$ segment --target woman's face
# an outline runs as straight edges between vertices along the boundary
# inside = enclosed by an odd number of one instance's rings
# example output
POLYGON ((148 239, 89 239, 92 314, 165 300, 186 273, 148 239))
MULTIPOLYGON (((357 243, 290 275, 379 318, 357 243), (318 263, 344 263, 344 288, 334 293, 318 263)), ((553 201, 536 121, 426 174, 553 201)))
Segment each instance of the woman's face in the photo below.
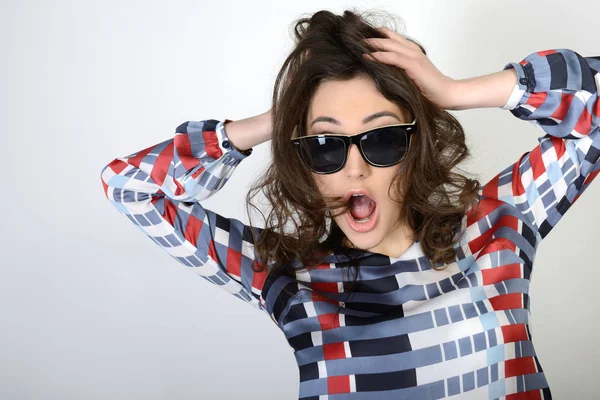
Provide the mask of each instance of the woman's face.
MULTIPOLYGON (((391 200, 390 194, 399 199, 394 185, 388 195, 388 188, 401 163, 388 167, 376 167, 369 164, 364 160, 355 144, 350 147, 346 163, 341 171, 324 175, 312 173, 321 194, 329 196, 336 195, 344 197, 351 189, 366 189, 376 202, 378 208, 374 226, 366 232, 354 229, 347 219, 346 213, 335 217, 336 222, 354 247, 395 257, 399 256, 412 240, 408 235, 413 232, 402 223, 397 223, 401 206, 391 200)), ((408 111, 389 101, 377 90, 371 78, 357 77, 346 81, 325 81, 321 83, 310 102, 306 126, 306 135, 329 133, 351 135, 370 129, 392 124, 412 122, 412 117, 408 111), (318 121, 313 124, 313 120, 320 117, 333 118, 340 123, 318 121), (383 114, 363 124, 363 119, 377 113, 383 114)), ((333 213, 340 211, 332 209, 333 213)))

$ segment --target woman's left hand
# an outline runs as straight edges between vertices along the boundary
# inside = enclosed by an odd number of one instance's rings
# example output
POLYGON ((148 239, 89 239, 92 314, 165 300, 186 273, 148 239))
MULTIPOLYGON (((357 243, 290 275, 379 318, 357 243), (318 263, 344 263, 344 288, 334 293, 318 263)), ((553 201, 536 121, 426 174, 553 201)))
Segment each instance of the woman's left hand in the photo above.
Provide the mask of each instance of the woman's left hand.
POLYGON ((455 106, 455 97, 457 93, 457 81, 441 73, 421 50, 417 44, 407 39, 398 33, 386 27, 376 28, 388 37, 386 38, 369 38, 364 40, 379 51, 364 54, 365 58, 392 65, 402 68, 415 83, 423 94, 427 98, 442 108, 452 110, 455 106))

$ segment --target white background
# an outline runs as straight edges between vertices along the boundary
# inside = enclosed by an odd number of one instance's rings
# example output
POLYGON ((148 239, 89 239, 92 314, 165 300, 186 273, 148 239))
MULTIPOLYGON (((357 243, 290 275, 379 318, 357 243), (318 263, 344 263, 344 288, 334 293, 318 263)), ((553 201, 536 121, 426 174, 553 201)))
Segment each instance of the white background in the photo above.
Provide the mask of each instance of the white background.
MULTIPOLYGON (((101 188, 100 170, 111 161, 170 138, 179 124, 188 120, 241 119, 270 109, 274 77, 292 46, 291 29, 295 20, 324 8, 340 14, 345 8, 385 9, 406 22, 406 33, 423 43, 436 67, 456 80, 500 71, 507 62, 518 62, 532 52, 566 47, 586 56, 600 56, 599 31, 600 2, 594 1, 348 1, 113 1, 1 1, 0 6, 0 124, 3 180, 0 283, 0 399, 297 399, 299 375, 291 347, 268 316, 199 277, 157 247, 109 204, 101 188)), ((597 285, 600 280, 598 254, 600 182, 592 185, 539 247, 532 277, 532 331, 537 352, 556 399, 597 399, 598 362, 600 358, 597 285)), ((501 109, 488 108, 453 112, 464 126, 473 157, 461 167, 477 175, 483 183, 535 146, 543 131, 501 109)), ((250 183, 270 161, 268 143, 259 145, 220 193, 202 203, 211 210, 247 222, 244 199, 250 183)))

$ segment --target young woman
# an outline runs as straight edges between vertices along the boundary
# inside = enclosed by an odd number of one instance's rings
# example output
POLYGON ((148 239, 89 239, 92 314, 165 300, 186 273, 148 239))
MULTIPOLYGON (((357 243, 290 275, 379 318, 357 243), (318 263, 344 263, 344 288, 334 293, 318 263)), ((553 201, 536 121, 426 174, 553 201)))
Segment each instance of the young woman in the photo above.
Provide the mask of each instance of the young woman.
POLYGON ((536 52, 489 75, 454 81, 437 70, 421 45, 391 29, 374 27, 362 16, 347 10, 340 16, 324 10, 296 22, 297 46, 286 60, 275 82, 272 110, 241 121, 207 119, 182 123, 172 138, 107 164, 101 176, 106 196, 117 209, 181 264, 196 268, 199 275, 270 315, 294 350, 299 369, 301 399, 417 399, 462 398, 551 399, 550 389, 530 340, 528 288, 537 247, 597 175, 600 150, 599 57, 584 57, 569 49, 553 49, 536 52), (536 146, 483 185, 450 170, 469 155, 462 126, 447 110, 497 106, 535 124, 545 132, 536 146), (263 190, 272 207, 262 229, 205 209, 200 202, 216 193, 257 144, 271 140, 273 159, 264 177, 247 195, 263 190))

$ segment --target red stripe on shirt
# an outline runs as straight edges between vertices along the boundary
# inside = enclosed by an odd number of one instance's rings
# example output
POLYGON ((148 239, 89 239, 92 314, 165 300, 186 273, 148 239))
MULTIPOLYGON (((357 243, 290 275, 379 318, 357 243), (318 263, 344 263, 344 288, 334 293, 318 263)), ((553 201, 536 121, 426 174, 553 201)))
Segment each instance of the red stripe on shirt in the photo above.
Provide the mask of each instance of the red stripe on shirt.
POLYGON ((328 384, 327 390, 328 394, 349 393, 350 391, 350 378, 346 374, 341 376, 332 376, 327 378, 327 386, 328 384))
POLYGON ((518 278, 522 278, 521 268, 521 264, 510 264, 488 269, 484 269, 480 272, 482 273, 483 285, 488 285, 497 283, 505 280, 518 278))
POLYGON ((535 364, 533 357, 522 357, 505 361, 505 378, 507 378, 529 374, 537 372, 535 364))
POLYGON ((526 340, 529 340, 527 333, 526 328, 524 324, 517 324, 513 325, 509 325, 501 326, 502 334, 503 332, 504 343, 508 343, 526 340))
POLYGON ((209 156, 216 160, 222 156, 222 151, 219 146, 218 141, 217 134, 214 130, 210 131, 207 130, 202 132, 204 142, 205 146, 205 150, 208 156, 209 156))

